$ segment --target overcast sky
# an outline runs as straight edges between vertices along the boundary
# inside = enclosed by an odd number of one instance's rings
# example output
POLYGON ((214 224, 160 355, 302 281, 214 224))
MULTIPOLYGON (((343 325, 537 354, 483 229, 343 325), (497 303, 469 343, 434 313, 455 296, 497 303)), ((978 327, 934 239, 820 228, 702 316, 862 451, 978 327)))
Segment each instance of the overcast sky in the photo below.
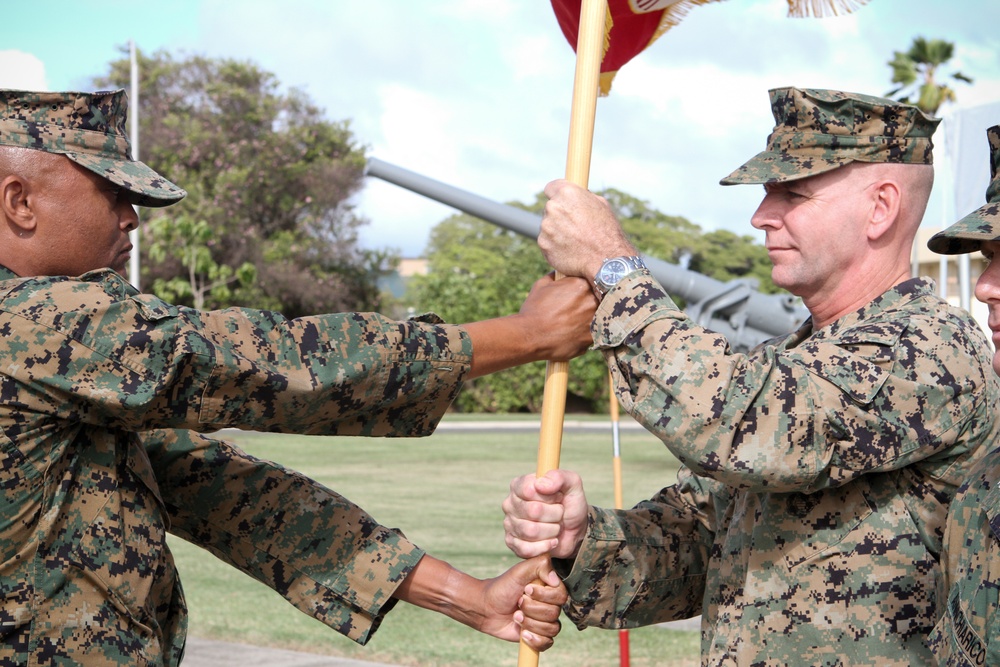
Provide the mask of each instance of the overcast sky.
MULTIPOLYGON (((564 176, 575 56, 562 35, 548 0, 390 0, 385 2, 338 0, 103 0, 98 10, 65 0, 7 3, 0 46, 0 87, 55 90, 88 89, 130 39, 147 52, 166 49, 177 57, 196 54, 250 60, 276 75, 283 85, 304 89, 332 120, 349 119, 357 140, 377 158, 498 201, 531 201, 548 180, 564 176)), ((960 103, 941 110, 946 118, 1000 102, 1000 2, 989 0, 875 0, 851 14, 834 18, 788 19, 785 0, 728 0, 693 8, 683 21, 620 71, 609 97, 599 99, 589 187, 614 187, 645 200, 664 213, 684 216, 708 230, 722 228, 754 235, 748 221, 762 194, 756 186, 721 187, 718 180, 761 149, 773 124, 766 90, 786 86, 830 88, 880 95, 891 89, 889 61, 895 50, 907 50, 915 36, 953 41, 957 52, 944 75, 959 71, 976 79, 975 85, 954 84, 960 103)), ((372 222, 363 234, 365 246, 397 249, 406 257, 422 253, 431 227, 454 210, 371 177, 358 201, 361 213, 372 222)), ((985 150, 985 127, 1000 122, 1000 115, 971 130, 985 150)))

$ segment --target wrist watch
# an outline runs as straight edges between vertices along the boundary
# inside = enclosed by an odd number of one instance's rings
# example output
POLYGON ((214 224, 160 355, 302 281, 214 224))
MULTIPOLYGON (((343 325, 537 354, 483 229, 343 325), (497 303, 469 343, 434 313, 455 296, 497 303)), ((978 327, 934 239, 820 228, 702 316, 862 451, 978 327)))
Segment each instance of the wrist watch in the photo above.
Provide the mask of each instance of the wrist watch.
POLYGON ((599 298, 603 298, 607 292, 627 275, 635 271, 646 268, 641 258, 637 256, 622 256, 605 259, 594 280, 594 286, 599 298))

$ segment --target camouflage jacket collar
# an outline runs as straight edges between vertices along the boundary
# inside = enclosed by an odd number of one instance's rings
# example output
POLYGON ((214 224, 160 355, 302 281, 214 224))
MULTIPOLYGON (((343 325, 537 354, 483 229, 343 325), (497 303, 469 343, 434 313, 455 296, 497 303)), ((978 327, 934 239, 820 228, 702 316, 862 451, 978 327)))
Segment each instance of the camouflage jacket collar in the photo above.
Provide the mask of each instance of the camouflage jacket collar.
MULTIPOLYGON (((138 294, 134 287, 122 276, 110 268, 93 270, 78 277, 56 276, 44 276, 36 277, 38 281, 59 281, 68 279, 77 280, 93 283, 100 283, 109 294, 123 298, 138 294)), ((0 281, 19 280, 23 278, 4 266, 0 264, 0 281)))
POLYGON ((810 337, 829 338, 836 337, 841 331, 852 328, 860 323, 881 320, 888 313, 897 311, 903 306, 917 300, 931 298, 935 305, 939 302, 935 295, 935 282, 929 278, 919 277, 906 280, 894 286, 861 308, 840 318, 817 331, 813 330, 811 317, 806 319, 800 327, 785 340, 784 348, 793 348, 810 337))

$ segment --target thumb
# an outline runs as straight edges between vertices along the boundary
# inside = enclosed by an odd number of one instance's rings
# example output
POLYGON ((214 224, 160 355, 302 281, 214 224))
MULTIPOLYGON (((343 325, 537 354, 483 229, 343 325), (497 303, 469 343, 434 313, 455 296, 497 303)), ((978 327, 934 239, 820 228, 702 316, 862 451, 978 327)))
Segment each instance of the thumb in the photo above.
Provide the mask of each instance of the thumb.
POLYGON ((536 478, 535 483, 536 491, 540 494, 547 496, 551 496, 568 491, 571 485, 571 481, 563 470, 555 469, 547 472, 542 476, 536 478))

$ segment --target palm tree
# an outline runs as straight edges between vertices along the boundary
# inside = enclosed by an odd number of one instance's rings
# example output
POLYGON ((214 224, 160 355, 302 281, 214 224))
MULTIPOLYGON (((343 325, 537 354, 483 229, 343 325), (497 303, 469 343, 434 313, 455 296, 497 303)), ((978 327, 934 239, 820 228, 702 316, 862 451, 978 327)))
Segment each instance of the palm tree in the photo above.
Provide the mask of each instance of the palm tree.
MULTIPOLYGON (((955 44, 942 40, 929 40, 916 36, 908 52, 894 52, 894 59, 887 64, 893 69, 892 83, 900 85, 885 95, 905 103, 914 103, 925 112, 934 116, 942 104, 956 100, 955 92, 946 84, 937 82, 938 68, 952 58, 955 44), (916 94, 916 102, 910 100, 916 94)), ((967 83, 972 83, 972 79, 956 71, 950 78, 967 83)))

